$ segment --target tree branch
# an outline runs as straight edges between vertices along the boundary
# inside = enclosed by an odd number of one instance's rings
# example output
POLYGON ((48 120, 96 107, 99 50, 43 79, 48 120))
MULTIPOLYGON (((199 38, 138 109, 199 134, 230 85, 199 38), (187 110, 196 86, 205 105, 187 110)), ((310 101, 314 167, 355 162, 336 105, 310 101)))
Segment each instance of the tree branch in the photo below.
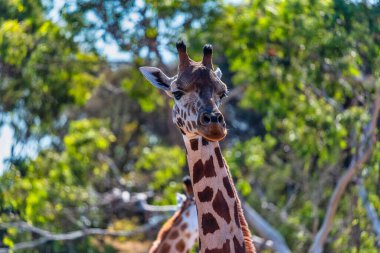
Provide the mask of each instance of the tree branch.
POLYGON ((284 239, 280 233, 276 230, 267 222, 250 206, 246 203, 247 202, 242 201, 242 206, 245 213, 245 218, 247 219, 247 223, 258 231, 260 235, 272 241, 273 243, 273 248, 275 248, 277 252, 282 253, 289 253, 291 252, 284 239))
POLYGON ((134 213, 138 212, 150 215, 165 213, 174 213, 178 209, 176 205, 159 206, 147 204, 148 197, 152 196, 153 193, 151 192, 131 193, 119 188, 115 188, 111 191, 106 193, 99 197, 102 201, 98 204, 103 207, 110 207, 112 212, 128 214, 129 213, 134 213))
POLYGON ((361 143, 358 149, 358 154, 351 159, 350 165, 346 171, 341 177, 338 182, 330 199, 328 206, 327 212, 324 219, 323 223, 314 240, 309 250, 310 253, 321 253, 325 242, 333 224, 333 220, 340 200, 347 187, 348 184, 368 160, 371 156, 374 143, 375 143, 376 139, 375 131, 380 109, 380 93, 377 93, 374 104, 373 109, 371 120, 365 129, 363 135, 361 143))
POLYGON ((270 240, 264 239, 260 237, 252 235, 252 241, 255 247, 257 252, 261 252, 262 250, 267 249, 274 250, 274 243, 270 240))
POLYGON ((21 222, 7 223, 0 224, 0 229, 17 228, 22 230, 31 232, 37 234, 42 237, 35 240, 26 242, 17 243, 11 248, 0 248, 0 253, 7 253, 11 251, 14 251, 27 249, 34 248, 50 241, 68 241, 78 239, 87 236, 91 236, 95 235, 102 236, 125 237, 129 237, 146 232, 153 228, 165 220, 165 216, 160 216, 155 219, 152 219, 152 221, 132 231, 111 231, 104 229, 96 228, 92 228, 74 231, 66 233, 54 234, 46 230, 41 229, 33 226, 25 222, 21 222))

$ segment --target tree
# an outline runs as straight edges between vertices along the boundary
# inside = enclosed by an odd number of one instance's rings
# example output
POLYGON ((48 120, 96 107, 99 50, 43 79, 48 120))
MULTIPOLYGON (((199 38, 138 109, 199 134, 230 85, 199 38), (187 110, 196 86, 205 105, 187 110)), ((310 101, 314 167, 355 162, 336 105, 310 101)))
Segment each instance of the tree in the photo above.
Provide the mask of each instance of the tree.
POLYGON ((91 52, 80 51, 72 36, 59 26, 44 18, 44 8, 39 1, 0 1, 0 7, 2 15, 0 19, 0 42, 1 46, 0 57, 0 111, 2 115, 1 124, 5 122, 11 125, 15 132, 15 139, 24 143, 31 139, 39 139, 47 135, 55 136, 60 134, 68 115, 64 115, 66 109, 85 104, 91 94, 91 90, 99 84, 98 77, 101 62, 95 53, 91 52))
POLYGON ((120 234, 135 236, 122 241, 127 245, 131 239, 151 239, 163 214, 174 210, 175 192, 181 191, 181 177, 187 173, 181 138, 171 122, 170 112, 171 102, 146 83, 136 68, 148 64, 160 67, 170 74, 175 73, 174 42, 180 37, 188 41, 190 53, 200 60, 201 46, 208 42, 214 45, 214 64, 222 69, 223 79, 231 90, 223 106, 230 133, 223 143, 226 157, 237 186, 253 216, 253 232, 264 237, 275 236, 272 241, 279 241, 293 252, 307 252, 314 242, 328 252, 377 252, 376 216, 370 210, 380 210, 380 146, 376 113, 380 75, 379 47, 380 3, 349 1, 277 1, 267 0, 229 4, 218 1, 124 1, 68 1, 60 11, 60 24, 54 24, 46 18, 47 8, 37 1, 0 2, 0 67, 0 111, 16 130, 16 140, 27 141, 47 136, 52 144, 38 151, 35 158, 13 159, 10 167, 0 178, 0 222, 10 225, 0 230, 4 243, 10 245, 24 241, 50 238, 47 244, 40 244, 38 250, 49 247, 52 251, 94 249, 99 236, 121 230, 120 234), (125 62, 105 62, 96 46, 97 40, 112 41, 130 55, 125 62), (261 224, 275 228, 265 234, 254 224, 258 214, 262 215, 261 224), (72 232, 82 239, 60 241, 56 238, 67 238, 72 232), (28 233, 22 233, 20 227, 27 228, 28 233))

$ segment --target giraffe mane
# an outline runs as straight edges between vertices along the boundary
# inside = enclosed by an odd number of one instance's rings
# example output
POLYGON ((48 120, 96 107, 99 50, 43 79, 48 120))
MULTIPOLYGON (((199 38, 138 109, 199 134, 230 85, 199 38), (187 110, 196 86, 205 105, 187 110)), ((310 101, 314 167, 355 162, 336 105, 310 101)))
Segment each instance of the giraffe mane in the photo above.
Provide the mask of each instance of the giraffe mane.
POLYGON ((246 250, 246 252, 253 253, 255 253, 256 252, 254 247, 252 243, 252 239, 251 233, 249 229, 243 214, 243 211, 241 207, 241 203, 238 197, 237 199, 239 203, 238 206, 238 215, 242 230, 243 234, 244 242, 246 250))
POLYGON ((227 170, 228 178, 231 184, 235 190, 236 199, 237 203, 238 216, 239 220, 242 230, 245 248, 247 253, 256 253, 255 247, 253 245, 252 240, 252 236, 247 223, 245 219, 241 205, 241 203, 240 199, 237 194, 237 192, 232 179, 229 168, 224 158, 223 157, 224 163, 225 165, 227 170))

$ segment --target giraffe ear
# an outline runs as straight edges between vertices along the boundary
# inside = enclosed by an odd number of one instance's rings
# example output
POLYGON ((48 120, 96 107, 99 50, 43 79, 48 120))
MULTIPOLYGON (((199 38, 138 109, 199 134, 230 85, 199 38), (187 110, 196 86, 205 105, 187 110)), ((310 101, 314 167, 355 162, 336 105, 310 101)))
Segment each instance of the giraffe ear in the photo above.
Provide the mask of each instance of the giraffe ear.
POLYGON ((180 207, 186 199, 186 196, 182 194, 178 193, 176 193, 177 206, 180 207))
POLYGON ((156 87, 165 91, 170 94, 170 85, 174 78, 170 78, 165 75, 159 68, 153 67, 148 67, 144 66, 139 68, 140 72, 144 75, 144 77, 156 87))
POLYGON ((222 75, 222 72, 219 67, 214 71, 216 72, 214 72, 219 79, 221 79, 222 75))

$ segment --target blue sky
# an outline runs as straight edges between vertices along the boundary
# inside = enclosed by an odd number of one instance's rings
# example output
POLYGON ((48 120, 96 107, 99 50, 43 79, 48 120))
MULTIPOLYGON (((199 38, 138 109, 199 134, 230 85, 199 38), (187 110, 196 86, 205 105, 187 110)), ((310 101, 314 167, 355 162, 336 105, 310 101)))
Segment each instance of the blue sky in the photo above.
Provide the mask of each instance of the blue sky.
POLYGON ((11 147, 12 143, 13 131, 7 124, 0 129, 0 175, 2 174, 4 167, 4 159, 5 159, 10 156, 11 147))

